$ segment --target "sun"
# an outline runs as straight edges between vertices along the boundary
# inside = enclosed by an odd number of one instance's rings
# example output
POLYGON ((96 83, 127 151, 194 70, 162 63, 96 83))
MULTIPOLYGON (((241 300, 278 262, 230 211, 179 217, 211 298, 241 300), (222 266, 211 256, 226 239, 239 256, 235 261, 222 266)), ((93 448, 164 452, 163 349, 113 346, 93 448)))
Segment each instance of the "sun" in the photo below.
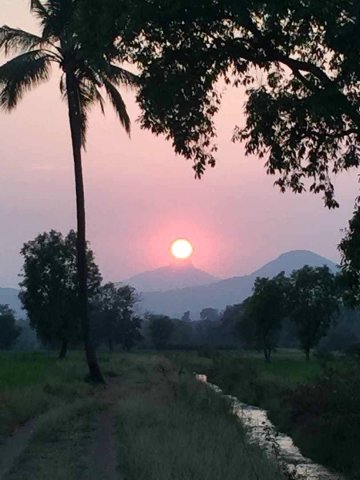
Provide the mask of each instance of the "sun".
POLYGON ((184 260, 190 258, 193 253, 193 248, 192 244, 187 240, 182 238, 174 241, 171 246, 171 252, 173 256, 177 259, 179 259, 184 260))

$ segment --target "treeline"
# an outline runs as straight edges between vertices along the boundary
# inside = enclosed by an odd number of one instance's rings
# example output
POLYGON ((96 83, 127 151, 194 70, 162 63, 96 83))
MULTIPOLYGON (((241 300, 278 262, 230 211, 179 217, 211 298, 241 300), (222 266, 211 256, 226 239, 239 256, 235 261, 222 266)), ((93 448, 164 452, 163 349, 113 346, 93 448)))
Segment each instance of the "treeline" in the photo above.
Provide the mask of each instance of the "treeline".
MULTIPOLYGON (((78 348, 81 342, 81 308, 77 284, 77 252, 76 247, 77 237, 75 232, 71 231, 65 236, 59 232, 52 231, 38 235, 34 240, 26 243, 21 250, 24 261, 22 276, 20 298, 23 307, 27 314, 27 321, 16 322, 14 313, 6 306, 0 306, 0 348, 34 348, 38 339, 38 346, 58 349, 60 359, 65 357, 69 347, 78 348)), ((131 349, 141 338, 141 320, 135 313, 134 309, 137 299, 136 291, 129 286, 117 285, 111 283, 103 284, 101 275, 92 251, 88 245, 86 254, 88 275, 87 286, 89 301, 90 335, 93 343, 99 346, 105 343, 111 350, 117 345, 124 349, 131 349)))
POLYGON ((234 348, 255 349, 263 352, 266 361, 270 361, 272 354, 277 348, 302 348, 308 361, 311 351, 315 349, 318 354, 336 350, 351 354, 360 354, 360 311, 346 306, 343 299, 349 293, 344 288, 344 277, 340 274, 334 275, 327 267, 315 268, 306 266, 287 277, 282 273, 273 278, 256 278, 253 294, 241 304, 228 306, 223 313, 208 307, 201 312, 201 319, 193 322, 186 311, 181 320, 158 315, 148 315, 144 323, 144 336, 143 345, 149 348, 156 345, 151 325, 158 323, 166 326, 166 333, 160 348, 175 349, 187 348, 202 349, 230 349, 234 348))
MULTIPOLYGON (((210 307, 204 308, 200 313, 200 320, 192 321, 190 311, 184 312, 181 319, 150 313, 140 316, 136 307, 139 297, 134 288, 127 285, 108 283, 104 284, 92 250, 87 246, 89 314, 91 340, 99 348, 129 350, 133 347, 151 349, 199 349, 242 348, 257 349, 263 352, 266 360, 270 362, 272 354, 277 347, 293 347, 302 348, 308 361, 312 350, 341 350, 358 354, 360 350, 359 294, 359 268, 357 258, 358 221, 355 216, 339 248, 343 256, 342 271, 334 275, 327 267, 314 268, 306 266, 287 277, 283 272, 272 278, 256 278, 252 295, 240 304, 229 306, 222 312, 210 307)), ((31 349, 37 346, 58 349, 60 358, 64 358, 69 347, 78 349, 81 339, 80 305, 77 286, 77 275, 76 232, 70 231, 66 236, 53 230, 39 235, 32 241, 25 243, 21 251, 24 261, 22 275, 20 299, 28 317, 27 321, 17 322, 14 313, 5 305, 0 305, 0 349, 16 348, 31 349)))

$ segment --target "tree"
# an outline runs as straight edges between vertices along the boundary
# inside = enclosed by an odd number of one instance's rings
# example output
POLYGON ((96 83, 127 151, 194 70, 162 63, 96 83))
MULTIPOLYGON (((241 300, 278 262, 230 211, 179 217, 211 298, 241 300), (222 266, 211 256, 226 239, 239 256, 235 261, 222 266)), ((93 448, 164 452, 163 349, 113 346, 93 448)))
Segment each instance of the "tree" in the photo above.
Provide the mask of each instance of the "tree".
MULTIPOLYGON (((263 350, 264 356, 267 362, 271 362, 271 354, 277 343, 277 339, 283 320, 287 313, 287 306, 289 291, 289 285, 288 281, 283 272, 271 279, 258 277, 255 281, 253 295, 246 300, 243 305, 243 315, 238 326, 238 331, 244 333, 244 323, 246 326, 247 335, 253 335, 255 345, 263 350)), ((247 338, 248 344, 251 340, 247 338)))
POLYGON ((342 275, 341 282, 344 289, 344 300, 353 307, 357 307, 360 306, 360 206, 354 212, 353 216, 349 223, 348 229, 345 232, 345 236, 338 246, 341 256, 341 261, 342 275))
POLYGON ((214 322, 219 320, 219 314, 218 310, 213 308, 208 307, 203 309, 202 310, 200 313, 200 319, 203 321, 207 321, 214 322))
POLYGON ((244 344, 244 337, 238 329, 244 310, 243 304, 228 305, 222 315, 221 322, 221 329, 222 335, 225 341, 229 345, 233 345, 236 343, 237 337, 240 337, 240 341, 244 344))
MULTIPOLYGON (((61 345, 59 357, 64 359, 70 341, 79 341, 81 328, 80 324, 81 312, 81 302, 78 287, 77 264, 77 235, 72 229, 66 237, 60 233, 53 230, 48 233, 39 234, 35 239, 24 244, 21 253, 24 258, 20 297, 23 307, 27 312, 31 327, 35 329, 41 341, 51 345, 61 345)), ((101 275, 95 262, 93 252, 87 246, 87 296, 92 299, 97 293, 101 283, 101 275)))
POLYGON ((14 312, 10 309, 8 305, 0 305, 0 349, 8 349, 12 347, 16 341, 20 334, 21 329, 17 326, 14 312))
POLYGON ((305 353, 307 361, 309 361, 311 349, 315 347, 323 336, 327 333, 333 319, 338 310, 338 286, 336 277, 332 274, 327 266, 315 268, 306 266, 301 269, 293 272, 290 279, 291 283, 290 318, 296 324, 298 337, 302 348, 305 353))
POLYGON ((193 321, 191 319, 191 312, 189 311, 185 311, 183 315, 182 316, 181 320, 185 322, 189 322, 193 321))
POLYGON ((151 315, 148 317, 149 323, 149 328, 152 341, 153 344, 157 350, 162 350, 166 348, 173 333, 175 327, 172 321, 168 316, 162 315, 151 315))
POLYGON ((120 344, 124 350, 130 350, 136 343, 142 339, 140 332, 141 324, 141 319, 134 314, 134 307, 137 300, 135 289, 127 285, 118 287, 112 283, 108 283, 101 287, 98 295, 93 303, 92 326, 94 341, 98 343, 105 342, 108 344, 110 351, 113 351, 114 344, 120 344))
POLYGON ((266 159, 266 169, 269 174, 278 175, 277 183, 282 191, 288 188, 298 193, 302 192, 310 179, 310 191, 323 193, 327 207, 337 207, 331 175, 359 165, 360 160, 360 91, 359 42, 360 12, 358 0, 286 0, 266 2, 262 0, 237 1, 231 0, 173 0, 133 0, 127 10, 120 0, 107 0, 107 6, 114 14, 104 19, 108 26, 102 30, 105 44, 117 31, 141 70, 141 87, 138 98, 142 111, 142 126, 171 139, 177 152, 194 161, 196 175, 201 176, 208 165, 214 166, 216 159, 216 132, 214 117, 219 109, 221 98, 219 79, 242 89, 248 94, 245 107, 246 121, 244 128, 235 128, 233 140, 244 142, 246 153, 255 154, 266 159))
POLYGON ((31 11, 40 21, 42 32, 40 36, 6 26, 0 27, 0 49, 6 54, 19 54, 0 67, 0 107, 7 111, 13 110, 28 90, 49 79, 51 66, 55 63, 62 72, 60 87, 61 94, 67 102, 72 143, 76 191, 77 233, 77 268, 81 325, 85 351, 91 379, 96 382, 104 382, 89 335, 88 301, 87 294, 86 231, 84 186, 82 170, 82 150, 85 146, 89 109, 97 102, 104 111, 104 101, 100 88, 104 89, 122 124, 126 131, 130 133, 130 122, 124 102, 117 88, 120 83, 130 87, 136 83, 135 76, 113 62, 119 61, 119 51, 113 48, 107 49, 106 54, 91 56, 89 46, 80 39, 82 30, 81 15, 78 0, 48 0, 45 4, 39 0, 31 0, 30 5, 31 11))

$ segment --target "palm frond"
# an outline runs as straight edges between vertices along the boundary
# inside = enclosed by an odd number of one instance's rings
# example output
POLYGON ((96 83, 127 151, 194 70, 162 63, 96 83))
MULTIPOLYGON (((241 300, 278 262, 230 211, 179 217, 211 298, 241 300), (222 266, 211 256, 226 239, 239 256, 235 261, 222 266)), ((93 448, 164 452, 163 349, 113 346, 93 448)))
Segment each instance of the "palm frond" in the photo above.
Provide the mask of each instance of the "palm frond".
POLYGON ((4 50, 5 55, 16 52, 21 52, 21 53, 29 51, 43 44, 44 42, 42 38, 36 35, 27 32, 23 30, 19 29, 12 28, 5 25, 0 28, 0 51, 4 50))
POLYGON ((115 86, 107 78, 103 78, 103 84, 104 86, 110 101, 112 104, 118 116, 121 123, 125 129, 130 136, 130 119, 127 112, 126 106, 123 100, 121 95, 115 86))
POLYGON ((76 5, 76 1, 72 0, 47 0, 46 7, 47 17, 43 23, 43 35, 49 38, 57 38, 62 37, 69 41, 73 32, 70 32, 70 35, 67 35, 67 31, 74 20, 74 14, 76 5))
POLYGON ((113 83, 117 85, 121 84, 130 87, 135 87, 139 85, 139 80, 138 76, 132 73, 125 69, 110 63, 107 67, 106 74, 109 80, 113 83))
POLYGON ((22 54, 0 66, 0 108, 10 111, 15 108, 18 103, 22 98, 24 93, 42 82, 48 80, 50 72, 51 58, 48 54, 40 50, 36 50, 22 54))

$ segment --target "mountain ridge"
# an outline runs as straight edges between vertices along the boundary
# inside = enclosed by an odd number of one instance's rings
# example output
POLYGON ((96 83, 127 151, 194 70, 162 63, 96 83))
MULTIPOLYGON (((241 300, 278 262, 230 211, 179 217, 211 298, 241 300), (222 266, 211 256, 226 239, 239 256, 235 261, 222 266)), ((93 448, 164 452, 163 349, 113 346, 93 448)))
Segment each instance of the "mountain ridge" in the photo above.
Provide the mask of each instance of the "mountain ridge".
POLYGON ((326 265, 331 271, 335 272, 339 269, 336 264, 330 260, 313 252, 306 250, 287 251, 248 275, 236 276, 213 283, 205 286, 187 287, 182 289, 170 290, 163 292, 142 292, 141 297, 141 311, 151 311, 177 317, 181 316, 183 312, 189 310, 197 315, 202 308, 209 307, 216 308, 222 310, 228 305, 240 303, 246 299, 251 294, 255 279, 259 276, 272 277, 283 271, 288 275, 293 271, 308 265, 314 267, 319 267, 326 265))
MULTIPOLYGON (((197 314, 205 307, 212 307, 221 310, 230 304, 240 303, 251 294, 254 282, 257 276, 272 277, 283 271, 288 275, 294 270, 301 268, 305 265, 316 267, 327 265, 334 273, 338 269, 337 265, 329 259, 307 250, 295 250, 285 252, 248 275, 236 276, 221 280, 192 266, 188 271, 193 273, 195 271, 206 275, 202 278, 213 279, 210 283, 188 286, 181 288, 162 290, 154 290, 140 293, 140 302, 139 309, 141 313, 148 311, 179 317, 188 310, 197 314)), ((15 310, 18 316, 24 316, 18 297, 19 290, 11 288, 0 288, 0 304, 6 303, 15 310)), ((160 274, 164 268, 169 272, 169 267, 162 267, 143 273, 156 272, 160 274)), ((170 283, 164 282, 168 287, 170 283)))

